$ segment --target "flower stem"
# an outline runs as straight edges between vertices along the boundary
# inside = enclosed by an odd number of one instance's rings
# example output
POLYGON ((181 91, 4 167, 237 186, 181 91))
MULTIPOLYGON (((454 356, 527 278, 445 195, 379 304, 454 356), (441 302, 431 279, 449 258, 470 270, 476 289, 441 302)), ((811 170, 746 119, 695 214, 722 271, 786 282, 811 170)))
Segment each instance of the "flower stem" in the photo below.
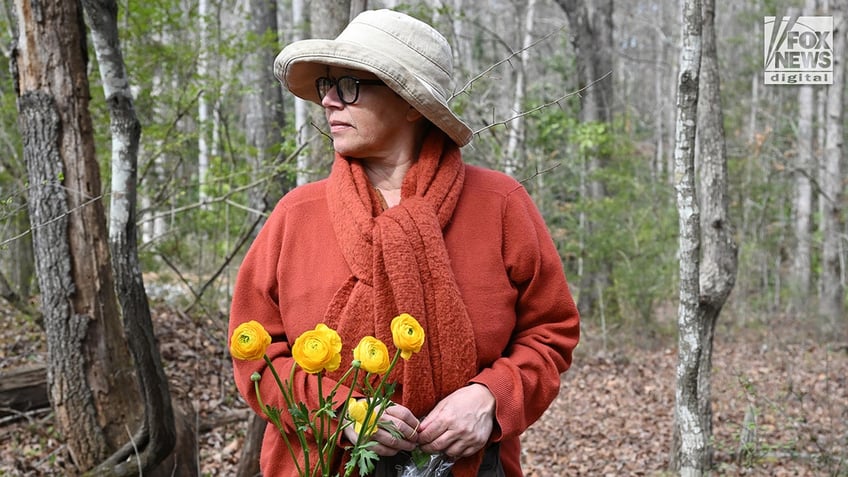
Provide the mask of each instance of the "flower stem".
MULTIPOLYGON (((303 472, 295 456, 295 454, 287 435, 283 430, 282 424, 280 420, 278 412, 269 412, 271 408, 262 401, 260 390, 259 380, 254 381, 255 392, 259 406, 265 413, 269 420, 277 427, 283 438, 287 448, 297 469, 299 475, 302 475, 303 472)), ((265 359, 272 371, 275 377, 278 376, 266 354, 265 359)), ((283 390, 281 382, 277 378, 277 382, 280 387, 281 391, 283 390)))

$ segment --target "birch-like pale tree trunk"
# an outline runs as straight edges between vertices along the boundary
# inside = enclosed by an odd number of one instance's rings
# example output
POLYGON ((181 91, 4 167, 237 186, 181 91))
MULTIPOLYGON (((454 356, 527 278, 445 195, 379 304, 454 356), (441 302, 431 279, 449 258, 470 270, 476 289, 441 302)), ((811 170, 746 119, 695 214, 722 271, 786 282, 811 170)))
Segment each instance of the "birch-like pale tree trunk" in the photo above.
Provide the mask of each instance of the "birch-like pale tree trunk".
POLYGON ((529 65, 529 58, 530 54, 529 47, 533 40, 533 30, 536 0, 528 0, 525 9, 525 16, 523 24, 523 32, 518 61, 515 66, 514 89, 512 112, 516 117, 509 124, 509 132, 504 164, 504 172, 509 175, 515 177, 519 168, 523 164, 524 118, 521 114, 523 107, 526 90, 526 85, 525 81, 526 69, 529 65))
POLYGON ((451 21, 454 39, 452 43, 454 54, 454 73, 467 69, 473 68, 474 64, 472 38, 472 34, 467 29, 468 24, 464 18, 465 0, 452 0, 452 5, 453 15, 451 21))
MULTIPOLYGON (((148 243, 166 236, 169 225, 168 215, 163 210, 158 185, 166 182, 165 166, 168 156, 164 147, 164 141, 160 139, 149 140, 146 144, 140 144, 140 151, 149 151, 152 163, 145 176, 144 181, 149 186, 145 188, 140 201, 142 206, 141 221, 142 243, 148 243)), ((163 78, 164 72, 160 69, 156 69, 151 80, 151 96, 154 100, 154 110, 159 118, 167 115, 161 111, 161 98, 165 93, 165 82, 163 78)))
MULTIPOLYGON (((138 151, 141 126, 135 112, 119 39, 117 23, 118 6, 115 0, 83 0, 102 81, 105 98, 109 108, 112 151, 111 194, 109 239, 116 289, 123 316, 124 330, 129 348, 133 356, 144 404, 144 419, 131 441, 98 466, 98 475, 127 475, 136 472, 154 476, 153 470, 174 450, 177 435, 168 382, 160 356, 138 258, 136 216, 138 151)), ((196 472, 196 459, 189 458, 182 462, 181 474, 185 475, 190 468, 196 472)))
MULTIPOLYGON (((662 66, 658 65, 655 69, 653 77, 654 81, 654 95, 656 106, 656 112, 653 117, 654 125, 654 137, 655 151, 654 158, 652 162, 652 173, 653 179, 659 182, 663 177, 667 177, 665 164, 667 159, 665 146, 666 140, 666 128, 664 111, 668 96, 666 85, 666 80, 662 66)), ((666 41, 661 35, 660 30, 653 36, 654 47, 657 57, 661 60, 666 58, 666 41)))
MULTIPOLYGON (((845 55, 837 53, 834 60, 833 84, 827 88, 826 115, 826 131, 824 147, 824 159, 820 201, 823 211, 821 219, 822 249, 821 298, 819 304, 819 313, 836 325, 843 319, 843 304, 845 289, 842 279, 842 258, 841 233, 843 226, 842 188, 843 124, 843 108, 845 80, 845 55)), ((845 18, 847 6, 845 0, 831 0, 831 13, 834 21, 833 46, 835 52, 844 52, 848 30, 845 18)))
MULTIPOLYGON (((198 157, 197 161, 198 173, 198 197, 201 204, 208 199, 205 187, 210 161, 210 134, 212 118, 208 92, 204 89, 199 94, 197 99, 198 105, 198 132, 198 157)), ((197 73, 203 83, 210 84, 208 78, 210 71, 209 65, 210 59, 210 43, 211 29, 210 22, 212 13, 210 7, 210 0, 199 0, 198 4, 199 30, 199 48, 197 60, 197 73)))
MULTIPOLYGON (((793 201, 793 227, 795 242, 790 282, 790 301, 794 311, 799 312, 807 305, 811 289, 812 238, 811 231, 813 204, 813 191, 811 178, 814 177, 814 138, 815 91, 812 85, 799 85, 798 92, 797 155, 794 170, 793 201)), ((803 13, 814 14, 816 7, 816 0, 808 0, 803 13)))
POLYGON ((813 87, 809 85, 800 85, 798 93, 798 101, 799 107, 797 133, 797 156, 794 171, 793 198, 793 227, 795 242, 791 272, 791 294, 793 306, 796 312, 806 302, 810 291, 811 271, 811 242, 812 188, 811 180, 814 140, 813 134, 814 92, 813 87))
POLYGON ((762 79, 762 73, 756 69, 752 74, 751 89, 751 95, 748 128, 748 142, 753 145, 756 141, 758 112, 759 110, 759 86, 762 79))
POLYGON ((701 421, 698 394, 700 356, 703 349, 699 312, 700 230, 700 217, 695 185, 695 145, 702 41, 701 2, 697 0, 685 0, 682 4, 682 45, 679 62, 680 66, 677 87, 677 116, 675 129, 674 168, 677 209, 679 216, 679 262, 678 357, 676 376, 675 409, 675 432, 679 437, 679 449, 672 452, 672 463, 683 477, 700 476, 705 472, 707 440, 701 421))
MULTIPOLYGON (((314 133, 309 122, 310 117, 309 112, 309 103, 305 100, 295 97, 294 102, 295 128, 297 135, 297 146, 300 148, 304 147, 314 133)), ((304 0, 292 0, 292 23, 293 27, 292 42, 304 39, 308 33, 306 29, 307 22, 305 4, 304 0)), ((309 165, 309 154, 302 153, 297 156, 296 184, 299 186, 306 184, 310 177, 308 173, 309 165)))

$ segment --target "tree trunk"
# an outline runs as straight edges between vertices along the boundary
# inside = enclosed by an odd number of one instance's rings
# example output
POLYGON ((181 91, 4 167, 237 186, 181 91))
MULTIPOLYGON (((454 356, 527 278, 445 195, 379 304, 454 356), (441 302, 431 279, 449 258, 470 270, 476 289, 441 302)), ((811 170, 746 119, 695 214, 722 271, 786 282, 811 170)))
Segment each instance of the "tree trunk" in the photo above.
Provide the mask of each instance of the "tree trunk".
MULTIPOLYGON (((454 59, 454 77, 459 77, 457 73, 465 73, 469 71, 474 71, 475 61, 473 53, 473 47, 472 40, 473 34, 471 30, 467 30, 466 10, 465 0, 452 0, 451 21, 452 31, 453 37, 451 43, 453 45, 454 59)), ((472 3, 471 8, 475 9, 472 3)))
POLYGON ((267 423, 264 417, 258 414, 252 412, 250 417, 247 422, 244 444, 242 449, 236 474, 236 477, 253 477, 261 475, 259 464, 262 443, 267 423))
MULTIPOLYGON (((298 183, 312 181, 326 174, 332 162, 333 150, 329 134, 326 130, 326 121, 322 107, 308 102, 309 120, 314 133, 306 135, 310 138, 309 147, 304 151, 309 156, 304 162, 300 162, 306 169, 299 169, 298 183)), ((308 3, 310 11, 310 38, 328 39, 337 37, 351 20, 351 0, 313 0, 308 3)))
POLYGON ((798 142, 796 164, 794 170, 793 209, 793 220, 795 243, 791 273, 791 301, 795 312, 803 309, 810 291, 811 269, 811 240, 812 188, 811 179, 813 156, 813 134, 814 93, 812 85, 800 85, 798 94, 799 108, 797 136, 798 142))
MULTIPOLYGON (((210 161, 210 149, 212 117, 208 91, 204 89, 198 93, 198 126, 198 198, 202 204, 207 198, 206 182, 210 161)), ((199 0, 198 6, 199 26, 199 48, 197 62, 197 73, 201 81, 208 85, 212 83, 209 81, 210 69, 210 50, 209 39, 211 35, 211 19, 213 18, 209 0, 199 0)))
MULTIPOLYGON (((806 308, 811 290, 811 231, 813 204, 812 178, 814 173, 814 140, 813 121, 815 109, 815 91, 812 85, 799 85, 798 90, 798 100, 797 155, 794 173, 793 217, 795 244, 790 282, 790 301, 793 312, 800 312, 806 308)), ((804 14, 813 14, 815 10, 816 0, 807 0, 804 14)))
MULTIPOLYGON (((612 76, 596 82, 613 70, 613 0, 605 0, 588 2, 584 0, 556 0, 567 15, 571 32, 571 41, 575 51, 577 66, 578 86, 581 90, 581 101, 580 120, 584 123, 602 122, 609 127, 612 119, 613 87, 612 76)), ((584 273, 580 280, 578 306, 582 315, 588 316, 597 308, 602 289, 609 287, 612 264, 607 260, 585 265, 584 273)), ((606 196, 605 185, 595 177, 605 167, 610 158, 599 152, 588 156, 586 171, 587 179, 585 200, 600 201, 606 196)), ((591 238, 595 217, 586 217, 584 223, 584 234, 591 238)))
POLYGON ((676 198, 679 217, 679 298, 678 321, 679 336, 675 409, 675 432, 679 439, 679 451, 672 452, 672 464, 683 477, 703 475, 705 471, 707 440, 699 414, 700 410, 698 395, 700 357, 703 350, 701 329, 699 318, 700 218, 696 196, 694 159, 702 41, 701 4, 699 0, 687 0, 683 3, 682 44, 677 90, 677 115, 675 133, 674 163, 676 198))
POLYGON ((90 469, 110 455, 126 441, 126 428, 137 429, 141 415, 140 400, 131 358, 123 334, 112 274, 98 164, 94 152, 94 139, 88 104, 90 94, 86 72, 86 46, 82 10, 79 2, 66 0, 38 1, 16 0, 19 35, 12 60, 18 98, 19 123, 30 185, 29 206, 48 348, 49 390, 57 428, 65 439, 74 464, 80 469, 90 469))
MULTIPOLYGON (((667 102, 667 86, 665 70, 662 66, 657 65, 653 74, 654 98, 657 108, 657 113, 653 116, 654 128, 654 137, 655 151, 654 158, 652 162, 652 178, 660 184, 667 175, 665 164, 667 159, 665 146, 666 142, 666 126, 662 112, 666 109, 665 106, 667 102)), ((659 32, 654 37, 654 48, 658 57, 661 61, 666 58, 666 42, 659 32)))
POLYGON ((762 80, 762 75, 760 71, 754 71, 752 75, 751 88, 750 108, 748 126, 748 141, 750 145, 754 145, 756 142, 758 131, 757 121, 759 112, 759 85, 762 80))
MULTIPOLYGON (((821 184, 822 223, 822 295, 819 304, 819 313, 830 320, 833 325, 837 325, 843 318, 844 286, 841 277, 842 266, 840 240, 843 225, 842 218, 842 170, 841 165, 843 153, 843 93, 845 84, 845 55, 837 55, 834 60, 833 84, 827 88, 826 129, 823 172, 821 184)), ((845 20, 846 0, 833 0, 831 7, 834 24, 833 45, 834 51, 843 52, 846 45, 846 25, 845 20)))
MULTIPOLYGON (((100 475, 129 475, 138 471, 146 475, 154 475, 154 471, 174 449, 177 434, 168 383, 162 364, 138 259, 136 219, 137 181, 137 161, 141 126, 136 116, 119 40, 117 22, 118 5, 114 0, 83 0, 90 27, 111 120, 112 168, 109 241, 116 288, 123 315, 124 329, 134 361, 144 401, 144 420, 131 441, 98 466, 96 473, 100 475)), ((196 460, 192 454, 187 461, 179 463, 183 469, 194 469, 196 460)))
MULTIPOLYGON (((310 106, 308 101, 295 97, 294 101, 295 129, 297 133, 297 144, 298 148, 304 148, 316 131, 310 124, 310 106)), ((306 38, 308 34, 306 26, 307 22, 305 4, 305 0, 292 0, 292 19, 293 29, 292 41, 298 41, 306 38)), ((310 157, 305 148, 297 157, 296 185, 300 186, 308 183, 310 179, 309 170, 309 161, 310 157)))
MULTIPOLYGON (((523 36, 519 30, 521 37, 521 49, 515 69, 514 92, 512 112, 517 115, 522 111, 526 92, 525 79, 525 70, 529 65, 529 47, 532 42, 532 38, 535 9, 535 0, 528 0, 526 7, 523 28, 523 36)), ((515 177, 519 169, 523 165, 524 120, 523 116, 518 116, 509 123, 509 132, 506 152, 504 162, 504 172, 509 175, 515 177)))
MULTIPOLYGON (((162 239, 167 235, 170 224, 170 218, 164 208, 172 206, 160 189, 160 184, 167 183, 166 163, 171 159, 162 139, 154 139, 146 143, 148 150, 147 156, 152 158, 152 164, 146 172, 143 181, 148 187, 143 191, 141 201, 143 211, 141 215, 142 243, 148 243, 162 239)), ((165 73, 160 68, 153 72, 151 97, 154 102, 154 112, 161 117, 166 115, 161 105, 162 101, 160 97, 165 95, 165 73)), ((145 144, 141 144, 139 149, 144 150, 145 144)), ((163 43, 168 42, 162 38, 163 43)))
POLYGON ((265 46, 271 44, 276 45, 277 19, 276 0, 249 0, 248 5, 247 25, 249 33, 258 43, 245 54, 245 84, 247 88, 245 132, 251 152, 248 158, 254 177, 273 177, 262 186, 250 189, 248 206, 252 210, 247 219, 248 225, 256 222, 269 206, 277 201, 284 191, 283 187, 274 187, 281 182, 273 178, 274 148, 280 141, 283 123, 282 98, 281 90, 273 75, 273 59, 277 52, 265 46), (273 35, 273 43, 268 42, 268 34, 273 35))
POLYGON ((700 294, 698 316, 702 349, 698 365, 698 389, 699 415, 707 446, 704 458, 704 469, 711 469, 712 455, 711 439, 712 433, 711 379, 713 340, 717 319, 735 283, 737 264, 737 249, 734 239, 734 233, 728 212, 728 182, 727 161, 723 113, 721 105, 721 92, 714 20, 715 16, 715 0, 702 0, 702 50, 700 70, 697 131, 700 167, 698 196, 700 207, 701 258, 699 274, 699 284, 700 294))

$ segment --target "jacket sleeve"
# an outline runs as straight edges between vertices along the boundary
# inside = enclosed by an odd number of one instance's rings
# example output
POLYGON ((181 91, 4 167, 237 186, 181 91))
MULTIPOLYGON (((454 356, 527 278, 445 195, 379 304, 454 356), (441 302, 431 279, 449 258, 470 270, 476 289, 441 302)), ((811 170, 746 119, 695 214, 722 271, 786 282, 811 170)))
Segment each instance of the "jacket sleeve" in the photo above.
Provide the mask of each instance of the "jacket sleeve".
MULTIPOLYGON (((280 203, 273 211, 248 251, 239 269, 232 299, 229 322, 228 340, 240 324, 252 320, 261 323, 271 336, 272 341, 266 352, 280 378, 284 383, 289 379, 291 370, 295 363, 290 351, 296 337, 287 335, 279 301, 278 280, 282 278, 281 249, 284 244, 286 215, 285 206, 280 203)), ((260 374, 260 390, 262 401, 281 410, 282 422, 289 432, 293 432, 291 417, 286 410, 285 401, 270 368, 264 360, 248 361, 233 359, 234 378, 239 391, 251 408, 267 419, 264 410, 260 409, 251 376, 255 371, 260 374)), ((316 409, 318 405, 318 378, 297 367, 291 382, 295 400, 305 403, 309 409, 316 409)), ((336 409, 347 394, 348 388, 341 386, 336 392, 336 409)), ((322 391, 326 395, 337 382, 325 377, 322 383, 322 391)))
POLYGON ((573 351, 579 340, 579 316, 565 277, 560 258, 543 218, 524 188, 519 186, 507 197, 503 210, 503 254, 507 275, 517 291, 515 307, 516 322, 511 340, 500 358, 479 373, 472 381, 487 386, 496 398, 496 428, 491 439, 496 440, 518 436, 540 417, 558 394, 561 374, 570 367, 573 351))

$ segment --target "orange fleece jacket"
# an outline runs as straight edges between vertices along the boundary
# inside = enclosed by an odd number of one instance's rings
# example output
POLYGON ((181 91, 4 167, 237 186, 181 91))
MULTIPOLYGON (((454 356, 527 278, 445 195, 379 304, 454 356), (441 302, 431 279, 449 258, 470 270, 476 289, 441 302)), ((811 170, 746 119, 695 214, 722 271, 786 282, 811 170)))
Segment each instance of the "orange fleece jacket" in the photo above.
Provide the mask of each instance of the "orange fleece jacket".
MULTIPOLYGON (((559 391, 560 375, 568 369, 579 335, 579 317, 562 268, 560 258, 541 215, 522 185, 507 175, 479 167, 467 166, 465 184, 451 221, 444 230, 445 242, 459 288, 473 325, 476 341, 479 373, 469 381, 486 385, 496 398, 496 422, 491 440, 500 442, 501 457, 507 477, 521 477, 519 436, 544 413, 559 391)), ((229 334, 241 323, 254 319, 263 324, 275 340, 266 352, 281 376, 288 376, 292 363, 290 345, 296 337, 320 323, 334 294, 351 273, 338 247, 326 203, 326 179, 294 189, 282 198, 251 246, 239 270, 232 303, 229 334)), ((263 401, 282 408, 282 398, 264 362, 234 360, 234 374, 238 389, 255 411, 258 407, 250 375, 255 371, 262 373, 261 388, 263 401)), ((297 474, 278 430, 269 424, 262 446, 261 465, 265 477, 289 477, 297 474)), ((298 370, 294 382, 295 396, 313 409, 317 403, 317 378, 298 370)), ((350 355, 355 343, 344 343, 343 364, 350 355)))

